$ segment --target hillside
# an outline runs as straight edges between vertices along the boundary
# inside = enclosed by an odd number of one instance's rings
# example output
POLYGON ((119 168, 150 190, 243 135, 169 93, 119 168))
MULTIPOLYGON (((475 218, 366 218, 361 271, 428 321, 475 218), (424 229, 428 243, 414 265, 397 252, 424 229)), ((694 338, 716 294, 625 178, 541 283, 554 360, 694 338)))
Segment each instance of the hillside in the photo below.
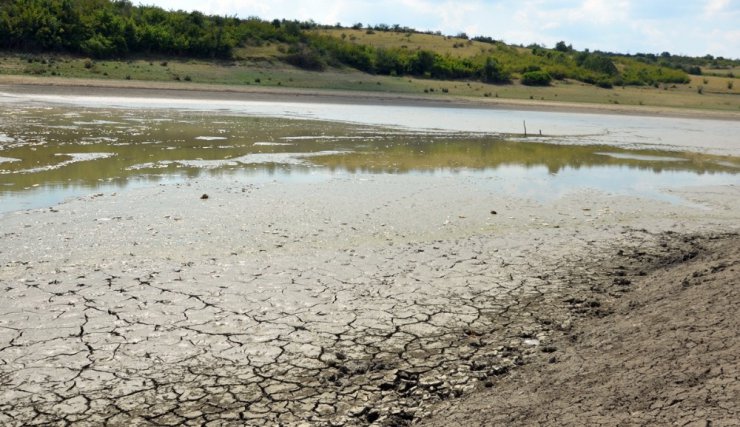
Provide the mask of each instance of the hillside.
POLYGON ((195 82, 217 84, 250 84, 327 89, 449 94, 467 96, 671 106, 733 110, 740 108, 740 85, 734 82, 740 71, 740 61, 709 56, 698 58, 675 56, 668 53, 627 55, 617 53, 580 51, 562 41, 552 48, 536 45, 512 46, 488 37, 448 36, 397 26, 378 25, 369 29, 358 24, 351 28, 321 26, 311 22, 247 19, 204 15, 198 12, 168 11, 149 6, 135 6, 127 1, 91 0, 0 0, 0 47, 5 53, 0 64, 0 73, 87 78, 195 82))

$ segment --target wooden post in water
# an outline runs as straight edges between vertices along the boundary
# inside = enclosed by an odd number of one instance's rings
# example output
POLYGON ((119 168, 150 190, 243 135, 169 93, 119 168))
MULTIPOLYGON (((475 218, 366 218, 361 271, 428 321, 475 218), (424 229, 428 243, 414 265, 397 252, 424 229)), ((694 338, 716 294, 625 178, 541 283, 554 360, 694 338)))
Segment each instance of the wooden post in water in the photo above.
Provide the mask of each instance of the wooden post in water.
POLYGON ((524 127, 524 137, 527 137, 527 135, 526 122, 524 119, 523 123, 524 127))

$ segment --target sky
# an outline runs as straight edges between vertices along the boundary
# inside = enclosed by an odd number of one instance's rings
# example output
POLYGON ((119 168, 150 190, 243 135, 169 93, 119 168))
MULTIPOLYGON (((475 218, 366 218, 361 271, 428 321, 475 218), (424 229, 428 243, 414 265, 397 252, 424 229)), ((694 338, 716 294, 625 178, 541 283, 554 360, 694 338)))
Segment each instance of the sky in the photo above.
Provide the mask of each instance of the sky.
POLYGON ((669 53, 696 56, 712 55, 740 59, 740 0, 478 0, 460 1, 438 0, 235 0, 145 0, 140 3, 175 10, 198 10, 204 13, 242 17, 256 16, 266 20, 283 19, 312 20, 321 24, 341 24, 348 27, 356 23, 399 25, 422 30, 440 31, 444 34, 453 35, 464 32, 470 36, 487 36, 513 44, 542 44, 550 48, 562 40, 579 50, 587 49, 626 53, 669 53))

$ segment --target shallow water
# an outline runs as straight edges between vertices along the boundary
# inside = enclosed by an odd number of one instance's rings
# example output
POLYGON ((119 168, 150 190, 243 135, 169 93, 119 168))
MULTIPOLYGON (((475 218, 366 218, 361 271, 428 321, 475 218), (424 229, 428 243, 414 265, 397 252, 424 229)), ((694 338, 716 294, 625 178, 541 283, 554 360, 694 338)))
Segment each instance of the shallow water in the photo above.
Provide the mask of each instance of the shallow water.
POLYGON ((544 135, 548 143, 592 145, 599 144, 634 149, 652 149, 699 152, 712 154, 740 156, 740 144, 737 137, 740 133, 740 121, 717 120, 571 112, 526 111, 506 109, 387 105, 338 104, 303 102, 275 102, 244 100, 116 97, 0 93, 0 104, 31 103, 70 105, 80 107, 217 112, 231 115, 285 118, 297 118, 401 128, 408 130, 433 130, 451 132, 479 132, 503 135, 521 135, 526 127, 530 136, 544 135))
MULTIPOLYGON (((497 132, 483 132, 473 124, 468 132, 440 129, 426 130, 280 117, 221 115, 217 113, 155 109, 146 110, 106 109, 86 107, 16 105, 5 108, 0 120, 0 212, 50 206, 68 198, 94 192, 116 191, 126 188, 184 181, 191 178, 241 179, 251 182, 275 180, 324 180, 339 176, 370 174, 411 174, 472 176, 488 178, 496 191, 518 197, 547 200, 578 189, 589 188, 611 193, 635 195, 681 203, 680 199, 665 192, 664 188, 698 185, 740 184, 740 158, 731 156, 721 156, 652 149, 626 149, 618 145, 605 145, 599 137, 579 137, 577 145, 563 145, 561 138, 513 138, 497 132)), ((475 119, 480 110, 455 109, 458 115, 465 112, 475 119)))

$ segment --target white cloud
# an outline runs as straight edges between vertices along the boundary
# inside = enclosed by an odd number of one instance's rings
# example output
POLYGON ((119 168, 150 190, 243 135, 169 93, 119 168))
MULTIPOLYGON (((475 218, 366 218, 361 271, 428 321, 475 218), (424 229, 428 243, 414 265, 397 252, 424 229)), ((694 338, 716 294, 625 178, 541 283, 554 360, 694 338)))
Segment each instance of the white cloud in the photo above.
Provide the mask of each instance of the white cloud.
POLYGON ((730 0, 707 0, 704 10, 706 15, 710 16, 718 14, 729 9, 730 4, 730 0))
POLYGON ((678 2, 674 0, 477 0, 462 1, 442 0, 316 0, 311 2, 292 0, 215 0, 211 2, 197 2, 193 0, 146 0, 145 4, 153 3, 167 9, 201 10, 206 13, 243 17, 256 16, 266 19, 283 18, 288 19, 311 20, 319 23, 352 25, 357 22, 365 24, 397 24, 423 30, 439 30, 446 34, 465 32, 471 35, 483 35, 518 44, 541 43, 551 46, 562 39, 575 47, 634 53, 667 51, 695 55, 712 54, 716 56, 740 57, 740 39, 737 35, 740 18, 740 0, 705 0, 693 2, 678 2))

